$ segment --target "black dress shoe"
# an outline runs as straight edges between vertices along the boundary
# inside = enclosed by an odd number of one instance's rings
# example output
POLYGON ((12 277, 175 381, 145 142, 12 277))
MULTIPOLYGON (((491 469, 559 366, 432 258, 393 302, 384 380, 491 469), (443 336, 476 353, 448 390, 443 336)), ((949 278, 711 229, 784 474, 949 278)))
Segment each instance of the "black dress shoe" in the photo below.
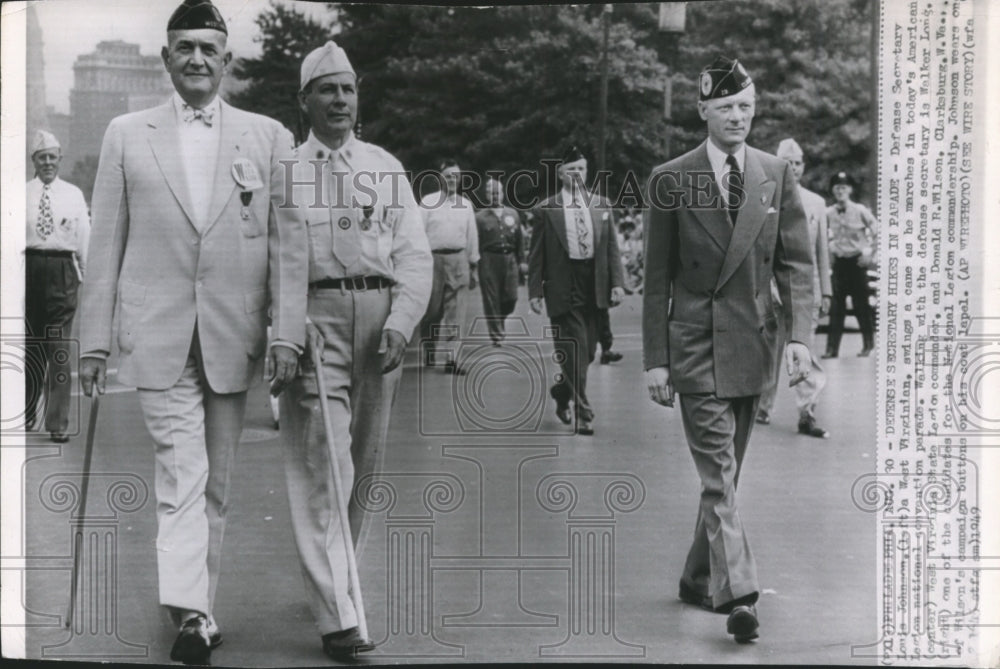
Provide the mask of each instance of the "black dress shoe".
POLYGON ((752 640, 758 638, 758 632, 759 624, 755 607, 752 603, 748 605, 738 605, 733 608, 727 619, 727 632, 732 635, 737 643, 747 643, 752 640))
POLYGON ((557 403, 556 411, 556 415, 563 424, 569 425, 572 421, 572 415, 570 407, 568 403, 560 404, 562 403, 557 403))
POLYGON ((864 346, 862 350, 858 353, 858 357, 868 357, 874 349, 874 346, 864 346))
POLYGON ((826 359, 837 358, 839 353, 828 350, 821 356, 822 359, 826 359))
POLYGON ((808 436, 825 439, 829 437, 829 432, 826 430, 821 428, 817 425, 814 417, 810 415, 801 418, 798 424, 798 432, 808 436))
POLYGON ((770 425, 771 421, 769 414, 766 410, 759 409, 756 418, 756 423, 764 425, 770 425))
POLYGON ((619 361, 623 359, 623 354, 613 351, 604 351, 601 355, 600 360, 600 364, 607 364, 619 361))
POLYGON ((65 443, 69 441, 69 437, 67 434, 59 432, 51 432, 50 435, 50 441, 57 443, 65 443))
POLYGON ((211 643, 206 618, 202 615, 198 615, 184 622, 171 650, 170 659, 188 665, 210 665, 211 643))
POLYGON ((679 598, 684 602, 691 605, 697 606, 707 611, 716 612, 713 606, 711 598, 706 595, 701 594, 689 586, 682 580, 679 586, 679 598))
POLYGON ((339 661, 349 660, 354 657, 357 653, 366 652, 374 650, 375 646, 370 640, 362 639, 357 627, 322 635, 322 644, 324 653, 332 659, 339 661))
POLYGON ((582 419, 578 419, 578 423, 576 431, 579 435, 590 436, 594 434, 594 430, 591 421, 582 419))

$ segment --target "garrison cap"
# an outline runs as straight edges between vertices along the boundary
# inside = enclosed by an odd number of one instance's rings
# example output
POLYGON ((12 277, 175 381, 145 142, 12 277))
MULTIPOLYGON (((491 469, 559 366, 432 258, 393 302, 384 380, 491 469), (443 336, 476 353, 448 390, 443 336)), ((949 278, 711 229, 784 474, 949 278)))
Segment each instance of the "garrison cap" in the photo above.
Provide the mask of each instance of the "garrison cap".
POLYGON ((829 189, 832 190, 834 186, 841 185, 847 185, 852 187, 852 189, 857 189, 857 182, 848 172, 840 171, 832 176, 829 183, 829 189))
POLYGON ((175 10, 169 19, 167 29, 168 31, 179 30, 214 29, 228 35, 227 27, 219 10, 214 6, 210 0, 186 0, 175 10))
POLYGON ((779 144, 776 153, 777 157, 785 159, 797 159, 801 160, 803 156, 803 152, 801 148, 795 140, 791 138, 785 138, 779 144))
POLYGON ((574 163, 581 160, 586 161, 584 154, 580 151, 576 145, 570 145, 563 153, 560 161, 564 164, 574 163))
POLYGON ((699 79, 699 99, 703 101, 731 96, 741 91, 753 83, 752 79, 739 61, 722 56, 718 56, 713 63, 702 70, 699 79))
POLYGON ((305 89, 309 83, 315 79, 329 74, 350 73, 356 78, 356 74, 343 48, 330 39, 324 46, 315 49, 306 56, 302 63, 300 75, 300 91, 305 89))
POLYGON ((50 132, 43 130, 38 130, 33 139, 31 146, 31 155, 46 149, 61 149, 60 144, 55 136, 50 132))

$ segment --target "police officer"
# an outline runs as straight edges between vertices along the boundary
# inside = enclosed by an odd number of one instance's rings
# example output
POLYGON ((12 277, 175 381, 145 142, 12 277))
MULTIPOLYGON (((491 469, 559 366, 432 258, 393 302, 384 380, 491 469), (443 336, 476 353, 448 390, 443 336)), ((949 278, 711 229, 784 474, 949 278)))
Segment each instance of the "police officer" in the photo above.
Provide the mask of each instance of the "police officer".
POLYGON ((486 183, 487 206, 476 213, 480 254, 479 279, 484 311, 490 336, 495 346, 499 346, 505 335, 504 321, 514 310, 517 300, 519 261, 524 255, 523 237, 517 212, 503 203, 503 184, 498 178, 490 176, 486 183))
MULTIPOLYGON (((422 339, 439 339, 447 343, 457 339, 464 324, 468 291, 475 287, 475 277, 479 256, 478 233, 473 205, 458 189, 461 170, 456 160, 449 158, 441 161, 439 168, 444 188, 440 191, 429 193, 422 198, 420 204, 428 242, 433 253, 433 286, 426 313, 421 324, 422 339)), ((448 343, 439 348, 449 356, 444 366, 445 373, 458 374, 467 373, 456 362, 448 343)))
POLYGON ((866 358, 874 348, 874 323, 872 310, 869 302, 870 294, 867 278, 867 268, 871 263, 874 253, 878 223, 869 209, 863 205, 852 201, 851 197, 857 185, 853 177, 845 172, 839 172, 830 179, 830 188, 836 203, 828 208, 827 213, 830 236, 830 252, 833 258, 833 297, 826 351, 822 358, 834 358, 838 357, 846 312, 846 297, 850 295, 854 312, 863 338, 863 347, 857 356, 866 358))
MULTIPOLYGON (((831 301, 831 286, 825 199, 801 185, 801 178, 804 171, 803 151, 794 139, 788 138, 780 142, 776 154, 780 158, 787 160, 792 168, 792 173, 798 184, 798 189, 809 226, 810 248, 814 258, 813 290, 816 304, 813 313, 811 332, 815 332, 818 319, 829 312, 831 301)), ((815 415, 816 402, 826 383, 825 372, 816 360, 816 356, 812 356, 812 372, 803 380, 794 386, 799 417, 798 428, 799 433, 818 438, 828 438, 829 432, 817 425, 815 415)), ((762 393, 757 416, 757 423, 769 424, 782 365, 782 352, 788 339, 788 329, 785 320, 778 320, 778 354, 772 384, 762 393)), ((780 297, 777 293, 776 284, 771 283, 772 295, 776 303, 780 303, 780 297)), ((809 345, 812 351, 812 341, 809 345)))
MULTIPOLYGON (((334 433, 335 452, 329 452, 317 397, 316 370, 309 364, 281 398, 281 430, 292 523, 309 601, 327 655, 341 661, 358 651, 372 649, 359 637, 357 613, 348 592, 347 550, 334 496, 330 458, 338 458, 343 490, 351 490, 353 482, 374 471, 383 453, 392 404, 401 375, 404 350, 426 306, 431 287, 432 261, 418 207, 400 162, 382 148, 359 140, 353 133, 358 107, 357 77, 343 49, 331 41, 308 54, 301 65, 299 104, 311 124, 310 136, 297 150, 290 203, 308 223, 309 271, 307 349, 320 350, 334 433)), ((349 511, 352 537, 358 544, 364 515, 351 496, 349 511)))
POLYGON ((27 352, 35 364, 29 365, 26 377, 26 424, 31 430, 36 422, 39 401, 44 392, 46 400, 45 428, 54 442, 61 443, 68 441, 67 434, 71 384, 71 358, 68 340, 77 305, 78 288, 83 277, 90 229, 90 217, 82 192, 75 186, 58 178, 62 149, 55 135, 40 129, 34 137, 31 148, 35 175, 27 184, 26 210, 27 214, 25 277, 25 305, 30 341, 27 352), (32 374, 32 368, 45 374, 32 374))

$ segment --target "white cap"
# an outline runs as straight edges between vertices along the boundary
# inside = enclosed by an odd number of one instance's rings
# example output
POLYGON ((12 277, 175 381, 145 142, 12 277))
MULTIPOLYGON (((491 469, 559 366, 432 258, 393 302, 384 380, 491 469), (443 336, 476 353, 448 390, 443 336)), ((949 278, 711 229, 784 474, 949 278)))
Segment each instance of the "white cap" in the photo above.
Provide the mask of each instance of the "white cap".
POLYGON ((61 149, 61 145, 53 134, 44 130, 38 130, 35 135, 31 147, 31 155, 46 149, 61 149))
POLYGON ((803 155, 803 152, 801 148, 793 138, 786 138, 779 143, 776 154, 778 158, 791 159, 802 159, 803 155))
POLYGON ((301 67, 300 84, 301 91, 314 79, 330 74, 345 73, 356 74, 344 50, 331 40, 324 45, 310 52, 304 59, 301 67))

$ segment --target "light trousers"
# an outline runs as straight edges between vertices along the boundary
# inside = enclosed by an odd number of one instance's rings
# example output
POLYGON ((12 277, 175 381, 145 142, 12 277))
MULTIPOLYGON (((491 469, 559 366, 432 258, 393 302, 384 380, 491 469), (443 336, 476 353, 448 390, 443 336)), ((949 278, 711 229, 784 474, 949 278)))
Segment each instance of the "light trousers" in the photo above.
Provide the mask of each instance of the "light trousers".
MULTIPOLYGON (((321 635, 357 626, 357 615, 350 596, 345 539, 334 490, 331 458, 337 458, 344 492, 349 495, 355 482, 380 468, 391 410, 403 365, 386 375, 381 374, 383 357, 378 351, 382 330, 392 304, 389 288, 356 292, 327 289, 310 291, 307 315, 324 336, 323 372, 333 431, 334 450, 328 447, 318 395, 315 369, 308 365, 281 396, 281 435, 292 524, 310 607, 321 635)), ((364 511, 351 494, 348 509, 351 534, 357 547, 363 543, 364 511)))

